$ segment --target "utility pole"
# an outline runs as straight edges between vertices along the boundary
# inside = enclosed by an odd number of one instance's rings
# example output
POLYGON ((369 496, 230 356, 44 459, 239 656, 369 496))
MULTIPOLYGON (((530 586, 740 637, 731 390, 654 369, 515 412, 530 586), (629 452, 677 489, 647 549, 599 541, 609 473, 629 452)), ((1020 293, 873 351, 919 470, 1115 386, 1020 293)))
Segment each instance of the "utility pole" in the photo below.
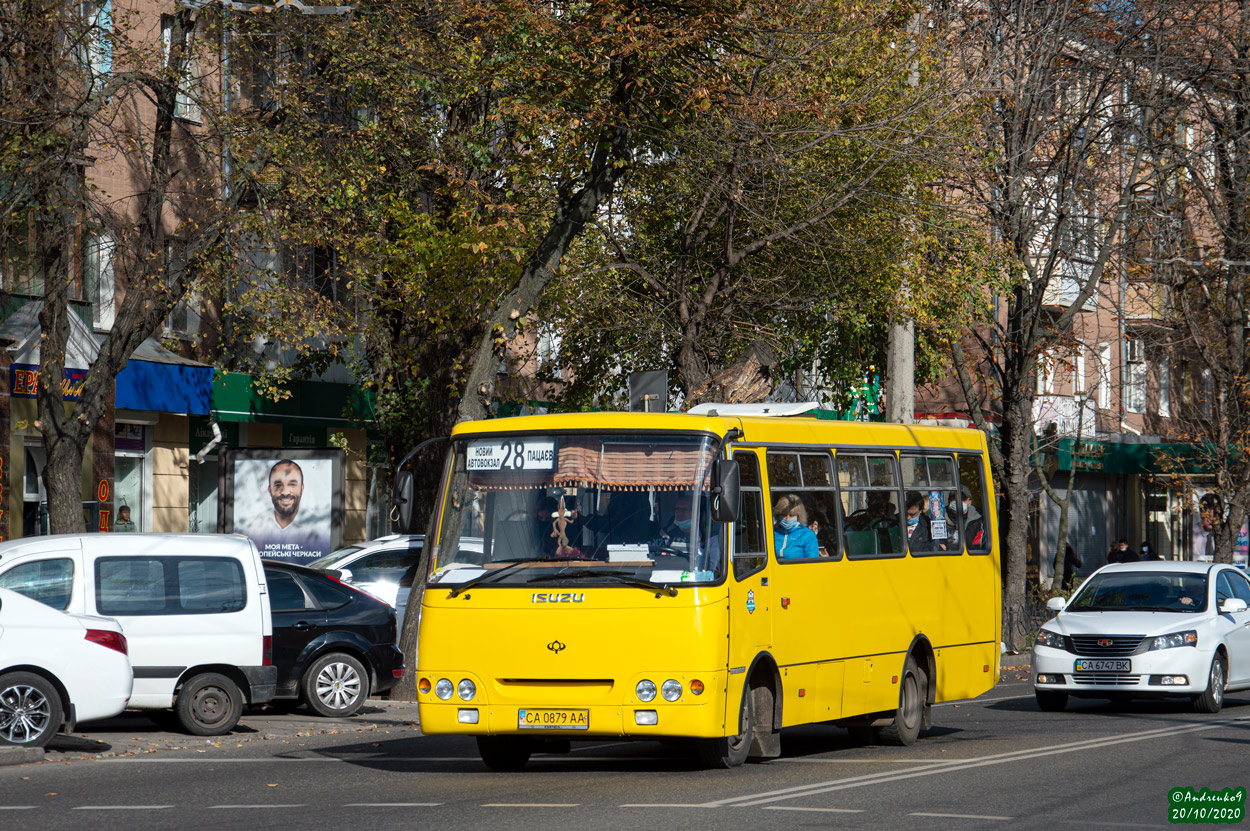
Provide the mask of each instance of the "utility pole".
POLYGON ((914 322, 910 317, 891 318, 887 351, 886 418, 888 422, 909 424, 914 422, 914 322))

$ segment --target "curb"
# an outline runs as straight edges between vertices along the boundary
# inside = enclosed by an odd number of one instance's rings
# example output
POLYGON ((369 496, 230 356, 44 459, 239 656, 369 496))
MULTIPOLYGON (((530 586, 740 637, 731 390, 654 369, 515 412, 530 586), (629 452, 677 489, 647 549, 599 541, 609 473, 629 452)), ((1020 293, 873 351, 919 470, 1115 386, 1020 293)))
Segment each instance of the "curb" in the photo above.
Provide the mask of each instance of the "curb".
POLYGON ((45 755, 45 750, 41 747, 0 747, 0 766, 8 766, 32 763, 42 761, 45 755))

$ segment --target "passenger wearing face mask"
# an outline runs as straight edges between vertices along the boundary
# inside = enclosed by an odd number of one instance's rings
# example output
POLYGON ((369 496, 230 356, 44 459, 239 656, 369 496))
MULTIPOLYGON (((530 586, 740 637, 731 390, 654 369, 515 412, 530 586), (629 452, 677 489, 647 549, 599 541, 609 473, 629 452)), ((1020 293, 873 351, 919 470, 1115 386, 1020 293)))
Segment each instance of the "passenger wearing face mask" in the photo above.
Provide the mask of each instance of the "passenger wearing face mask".
POLYGON ((931 537, 929 520, 925 513, 926 500, 923 494, 917 492, 913 492, 908 495, 906 506, 907 538, 908 546, 911 551, 927 551, 934 548, 931 537))
POLYGON ((776 521, 774 541, 777 558, 784 559, 815 558, 819 557, 819 546, 815 532, 807 526, 807 514, 801 499, 797 495, 789 494, 781 498, 774 507, 773 514, 776 521))

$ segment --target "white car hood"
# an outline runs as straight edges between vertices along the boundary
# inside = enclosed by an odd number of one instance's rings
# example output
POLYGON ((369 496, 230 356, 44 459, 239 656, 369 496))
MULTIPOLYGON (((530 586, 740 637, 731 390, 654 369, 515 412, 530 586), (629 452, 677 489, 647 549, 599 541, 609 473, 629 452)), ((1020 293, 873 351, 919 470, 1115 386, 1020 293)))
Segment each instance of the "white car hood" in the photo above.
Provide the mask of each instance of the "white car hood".
POLYGON ((1206 613, 1146 612, 1118 612, 1063 612, 1046 624, 1046 628, 1070 635, 1095 635, 1106 634, 1154 636, 1196 627, 1208 617, 1206 613))

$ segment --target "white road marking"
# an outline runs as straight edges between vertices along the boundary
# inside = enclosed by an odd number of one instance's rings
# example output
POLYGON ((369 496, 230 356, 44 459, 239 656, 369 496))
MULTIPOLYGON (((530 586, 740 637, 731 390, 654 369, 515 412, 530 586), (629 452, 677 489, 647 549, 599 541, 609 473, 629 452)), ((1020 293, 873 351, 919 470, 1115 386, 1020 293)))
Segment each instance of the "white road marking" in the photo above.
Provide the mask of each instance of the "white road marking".
POLYGON ((581 803, 485 803, 480 807, 517 808, 548 808, 571 807, 578 807, 581 803))
MULTIPOLYGON (((206 756, 196 758, 176 758, 136 757, 96 759, 94 764, 121 763, 127 764, 142 763, 198 763, 202 764, 241 763, 341 763, 349 760, 344 758, 322 757, 296 758, 273 757, 269 758, 225 758, 206 756)), ((364 757, 360 759, 352 757, 351 761, 369 760, 389 757, 364 757)), ((467 759, 474 757, 461 757, 467 759)))
POLYGON ((85 805, 73 807, 73 810, 156 810, 172 808, 172 805, 85 805))
POLYGON ((1014 819, 1014 817, 963 814, 949 813, 923 812, 915 812, 908 815, 911 816, 924 817, 953 818, 979 820, 984 820, 1007 821, 1014 819))
POLYGON ((343 807, 435 807, 443 805, 445 803, 421 802, 414 803, 349 803, 343 807))
POLYGON ((914 778, 1061 754, 1220 728, 1228 726, 1229 720, 1150 730, 1142 732, 1009 752, 964 760, 954 763, 930 764, 917 769, 869 774, 843 779, 752 794, 704 803, 707 807, 736 806, 751 806, 869 785, 881 784, 914 778))
POLYGON ((220 805, 208 806, 213 809, 272 809, 279 808, 286 809, 302 807, 308 807, 307 804, 224 804, 220 805))
POLYGON ((799 763, 822 764, 901 764, 905 765, 912 764, 956 764, 962 760, 956 759, 916 759, 912 758, 902 759, 846 759, 824 758, 811 758, 795 757, 772 759, 769 763, 799 763))
POLYGON ((715 807, 699 803, 631 803, 629 804, 623 804, 617 807, 626 808, 700 808, 715 807))
POLYGON ((783 806, 766 806, 764 810, 779 810, 790 811, 813 812, 844 813, 844 814, 859 813, 864 813, 863 809, 824 808, 812 807, 783 806))
POLYGON ((0 806, 0 810, 31 810, 36 808, 38 806, 0 806))

